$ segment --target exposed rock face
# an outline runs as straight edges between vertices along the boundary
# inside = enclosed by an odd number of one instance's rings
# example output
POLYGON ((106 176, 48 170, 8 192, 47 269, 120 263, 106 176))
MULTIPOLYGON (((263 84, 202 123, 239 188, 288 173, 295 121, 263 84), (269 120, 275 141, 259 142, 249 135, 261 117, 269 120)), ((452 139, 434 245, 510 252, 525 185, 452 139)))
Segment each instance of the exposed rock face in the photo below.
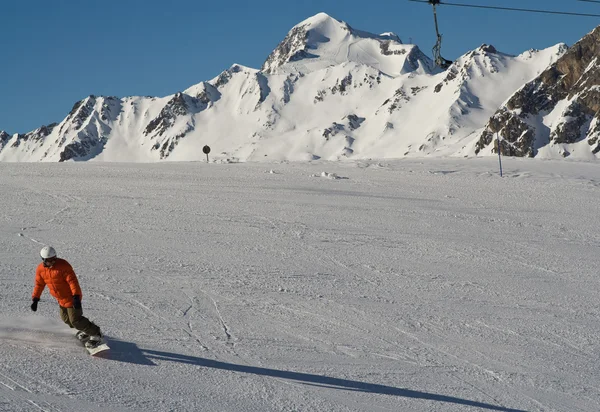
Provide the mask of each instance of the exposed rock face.
POLYGON ((386 33, 378 35, 354 29, 346 23, 335 19, 323 13, 319 13, 294 27, 268 57, 260 70, 266 74, 275 74, 284 66, 289 70, 305 70, 307 65, 321 64, 320 69, 333 65, 349 62, 371 65, 384 73, 391 75, 412 72, 420 69, 425 72, 431 73, 436 71, 431 60, 419 50, 417 46, 403 44, 398 36, 392 33, 386 33))
POLYGON ((93 111, 96 103, 96 96, 92 95, 85 99, 80 101, 75 104, 72 109, 63 123, 60 131, 61 133, 66 132, 66 128, 78 129, 82 127, 84 122, 89 118, 93 111))
POLYGON ((257 103, 257 107, 266 100, 266 99, 269 95, 271 91, 271 90, 268 84, 268 78, 263 74, 259 72, 255 74, 256 83, 258 84, 260 92, 259 100, 257 103))
POLYGON ((285 104, 290 102, 291 97, 295 90, 295 86, 299 79, 304 76, 302 73, 297 73, 295 74, 289 74, 285 80, 284 79, 282 102, 285 104))
POLYGON ((189 107, 182 93, 177 93, 167 104, 156 118, 150 122, 144 131, 144 135, 155 134, 161 136, 173 125, 178 116, 182 116, 189 113, 189 107))
POLYGON ((189 95, 195 98, 203 104, 207 105, 220 99, 221 95, 217 88, 210 84, 206 82, 202 82, 198 88, 195 88, 195 93, 189 95))
POLYGON ((97 97, 93 95, 75 104, 73 108, 67 117, 62 123, 59 132, 58 144, 62 149, 59 155, 59 162, 70 160, 86 160, 101 152, 107 140, 110 129, 105 122, 111 117, 112 121, 111 108, 115 104, 118 106, 115 111, 120 111, 120 100, 113 97, 97 97))
POLYGON ((403 102, 406 103, 410 102, 410 98, 404 89, 400 88, 395 91, 393 99, 387 99, 383 104, 383 106, 387 106, 391 100, 391 104, 386 108, 391 115, 395 111, 402 107, 403 102))
POLYGON ((284 39, 268 57, 260 70, 266 73, 272 73, 280 66, 288 62, 312 57, 313 55, 309 53, 307 49, 308 28, 307 25, 293 28, 284 39))
POLYGON ((176 93, 162 109, 159 115, 148 124, 144 131, 145 136, 149 136, 155 142, 150 150, 159 150, 159 158, 162 160, 168 157, 178 145, 179 141, 194 129, 191 118, 194 114, 206 108, 208 103, 212 102, 211 95, 215 94, 214 90, 208 88, 208 94, 206 91, 200 95, 200 98, 195 98, 183 93, 176 93), (176 124, 181 118, 181 124, 175 129, 176 124), (178 131, 174 136, 173 134, 174 129, 178 131))
POLYGON ((444 86, 452 82, 453 80, 458 79, 463 83, 472 78, 475 73, 484 71, 488 73, 494 73, 498 72, 498 51, 491 45, 484 44, 478 48, 468 53, 464 57, 464 64, 456 63, 452 64, 446 71, 446 74, 442 82, 436 85, 434 91, 438 94, 444 86))
MULTIPOLYGON (((360 36, 368 33, 356 32, 346 23, 335 19, 324 13, 319 13, 294 27, 268 57, 260 70, 267 74, 271 74, 284 64, 301 60, 320 57, 313 51, 319 48, 319 44, 325 44, 330 42, 332 37, 342 37, 350 35, 360 36)), ((389 42, 392 38, 391 34, 381 37, 389 42)))
MULTIPOLYGON (((355 114, 350 114, 342 119, 344 123, 333 122, 332 126, 324 130, 322 136, 327 139, 331 137, 335 136, 342 132, 349 133, 361 127, 362 124, 366 119, 355 114)), ((353 141, 355 140, 349 136, 345 136, 353 141)))
POLYGON ((104 139, 87 138, 89 139, 83 139, 79 141, 75 141, 65 146, 64 150, 60 154, 60 163, 68 160, 87 157, 89 153, 101 145, 103 146, 107 141, 104 139))
POLYGON ((322 136, 329 144, 337 145, 338 157, 346 157, 351 155, 355 152, 352 147, 356 139, 351 136, 352 132, 360 128, 362 124, 366 119, 355 114, 350 114, 343 118, 341 123, 333 122, 331 126, 323 130, 322 136))
POLYGON ((584 106, 578 101, 572 101, 564 112, 564 121, 558 124, 550 133, 550 140, 556 143, 576 143, 581 138, 582 128, 586 122, 589 122, 589 117, 594 113, 590 113, 588 108, 584 106))
MULTIPOLYGON (((554 64, 512 96, 508 101, 490 120, 476 145, 476 153, 492 143, 494 134, 498 133, 503 140, 500 149, 502 154, 531 157, 535 156, 540 148, 545 146, 560 147, 559 151, 565 156, 569 156, 569 150, 564 146, 587 140, 593 154, 600 152, 598 141, 598 119, 600 112, 600 26, 576 43, 554 64), (544 117, 551 114, 559 120, 550 124, 544 124, 544 117)), ((496 143, 493 151, 498 150, 496 143)))
POLYGON ((351 114, 347 116, 347 117, 350 130, 355 130, 361 127, 362 123, 366 120, 364 117, 359 117, 359 116, 355 114, 351 114))
POLYGON ((1 150, 11 137, 9 134, 2 130, 1 132, 0 130, 0 150, 1 150))
POLYGON ((534 131, 526 124, 506 109, 498 112, 491 118, 486 129, 482 134, 476 145, 476 154, 485 147, 494 142, 494 149, 497 154, 496 132, 505 137, 508 132, 512 137, 512 141, 505 138, 501 141, 500 147, 502 154, 510 156, 527 157, 534 157, 533 146, 535 135, 534 131))
POLYGON ((334 94, 339 93, 343 95, 347 92, 347 90, 352 83, 352 74, 350 73, 342 79, 331 89, 333 95, 334 94))
POLYGON ((427 72, 431 73, 435 71, 435 67, 433 62, 418 48, 420 47, 414 46, 410 51, 407 56, 404 71, 407 72, 411 72, 418 69, 420 65, 424 66, 427 72))
POLYGON ((214 84, 214 87, 218 89, 219 88, 227 84, 234 74, 241 72, 243 69, 238 65, 233 65, 231 68, 221 73, 214 84))
POLYGON ((382 54, 386 56, 395 55, 400 55, 405 54, 407 53, 406 49, 394 50, 390 50, 390 45, 391 41, 382 41, 380 44, 380 50, 382 54))
POLYGON ((12 147, 19 147, 22 143, 27 142, 32 142, 34 143, 42 141, 48 136, 57 125, 57 123, 53 123, 47 126, 43 126, 31 132, 24 134, 18 134, 16 140, 12 143, 12 147))

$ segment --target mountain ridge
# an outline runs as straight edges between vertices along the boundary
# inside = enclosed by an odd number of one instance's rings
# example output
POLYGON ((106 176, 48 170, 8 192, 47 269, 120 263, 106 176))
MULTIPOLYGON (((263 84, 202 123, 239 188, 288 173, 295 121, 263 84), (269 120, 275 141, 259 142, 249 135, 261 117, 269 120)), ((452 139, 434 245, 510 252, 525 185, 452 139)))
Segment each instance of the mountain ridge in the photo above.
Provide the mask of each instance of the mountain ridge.
MULTIPOLYGON (((64 120, 24 134, 0 134, 0 161, 56 161, 79 160, 120 161, 200 160, 205 157, 201 150, 204 145, 212 146, 212 160, 225 162, 271 160, 290 161, 441 156, 478 156, 496 154, 496 141, 490 138, 507 122, 514 125, 514 133, 532 129, 517 111, 516 94, 557 70, 563 74, 575 58, 592 65, 597 49, 584 42, 575 49, 560 44, 542 50, 529 50, 518 56, 507 55, 486 44, 461 56, 445 71, 440 70, 416 45, 405 44, 393 33, 374 34, 358 30, 322 12, 295 25, 268 57, 260 70, 234 64, 213 79, 200 82, 172 95, 161 97, 135 96, 122 98, 91 95, 76 103, 64 120), (501 117, 504 112, 513 111, 511 117, 501 117)), ((563 144, 559 150, 515 151, 511 139, 520 139, 507 132, 500 150, 507 155, 550 157, 563 157, 572 139, 563 144)), ((574 81, 563 84, 571 89, 579 84, 594 99, 593 89, 598 83, 596 76, 589 76, 586 84, 577 83, 584 73, 597 73, 595 66, 572 74, 574 81)), ((598 153, 595 146, 581 157, 590 159, 598 153)), ((572 124, 571 112, 564 111, 564 125, 572 124)), ((530 107, 536 105, 535 97, 524 93, 530 107)), ((561 128, 573 134, 574 125, 561 128)), ((589 109, 583 122, 590 121, 589 109)), ((565 93, 555 95, 567 99, 565 93)))

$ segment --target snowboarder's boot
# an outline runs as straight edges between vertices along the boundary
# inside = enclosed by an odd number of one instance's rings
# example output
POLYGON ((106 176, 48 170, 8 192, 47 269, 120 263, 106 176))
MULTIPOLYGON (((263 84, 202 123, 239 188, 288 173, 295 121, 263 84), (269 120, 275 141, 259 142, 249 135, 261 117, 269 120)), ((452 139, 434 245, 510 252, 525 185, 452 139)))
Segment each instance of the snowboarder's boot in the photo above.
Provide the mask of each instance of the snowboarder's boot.
POLYGON ((102 339, 100 335, 92 335, 94 336, 89 336, 89 338, 85 343, 85 347, 89 349, 93 349, 100 345, 102 343, 102 339))
POLYGON ((90 336, 82 331, 78 331, 75 336, 80 342, 85 343, 90 337, 90 336))

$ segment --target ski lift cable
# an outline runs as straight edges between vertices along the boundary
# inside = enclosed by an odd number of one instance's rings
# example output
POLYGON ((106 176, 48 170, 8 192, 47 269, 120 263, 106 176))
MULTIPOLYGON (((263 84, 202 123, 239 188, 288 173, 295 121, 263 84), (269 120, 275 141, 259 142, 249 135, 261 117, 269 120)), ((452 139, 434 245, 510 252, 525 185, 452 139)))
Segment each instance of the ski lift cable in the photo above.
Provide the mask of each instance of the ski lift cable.
MULTIPOLYGON (((462 7, 511 11, 538 13, 557 15, 564 15, 584 17, 600 17, 600 14, 578 13, 572 12, 554 11, 538 9, 530 9, 495 6, 487 6, 471 4, 455 3, 442 2, 442 0, 410 0, 408 1, 427 4, 431 5, 433 9, 434 18, 437 41, 432 50, 435 64, 439 67, 443 69, 449 68, 453 61, 445 59, 441 56, 442 36, 439 31, 437 16, 437 6, 444 5, 462 7)), ((578 0, 587 2, 600 3, 600 0, 578 0)))
MULTIPOLYGON (((429 4, 434 6, 439 5, 447 6, 464 7, 485 9, 489 9, 509 11, 514 11, 536 13, 550 14, 559 15, 565 15, 585 17, 600 17, 600 14, 583 13, 579 13, 563 11, 554 11, 538 9, 532 9, 518 8, 495 6, 488 6, 471 4, 455 3, 443 2, 439 0, 409 0, 407 1, 429 4)), ((578 0, 589 2, 600 3, 600 1, 584 0, 578 0)))

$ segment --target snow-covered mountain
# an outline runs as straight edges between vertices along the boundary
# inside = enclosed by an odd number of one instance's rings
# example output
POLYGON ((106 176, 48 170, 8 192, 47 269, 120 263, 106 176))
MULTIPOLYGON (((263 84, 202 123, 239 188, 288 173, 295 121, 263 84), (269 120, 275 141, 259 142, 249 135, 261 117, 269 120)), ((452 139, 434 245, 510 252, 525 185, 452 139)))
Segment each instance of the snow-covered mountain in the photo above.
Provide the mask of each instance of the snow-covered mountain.
POLYGON ((476 153, 489 147, 493 143, 496 153, 498 144, 494 139, 496 133, 501 136, 500 151, 505 154, 518 156, 565 157, 573 155, 580 158, 595 158, 600 151, 600 26, 574 45, 559 59, 533 81, 526 84, 505 103, 491 118, 476 144, 476 153))
POLYGON ((416 45, 405 44, 393 33, 373 34, 360 31, 323 13, 319 13, 295 26, 268 57, 260 70, 234 65, 214 78, 167 97, 110 97, 90 96, 76 103, 66 119, 25 134, 0 134, 0 161, 50 161, 83 160, 116 161, 200 160, 205 158, 201 147, 210 145, 212 160, 224 161, 297 160, 360 158, 389 158, 435 156, 471 156, 491 154, 495 149, 494 133, 500 130, 504 153, 522 156, 552 157, 565 155, 595 157, 599 150, 596 144, 600 128, 594 117, 594 101, 599 83, 598 49, 594 42, 597 30, 569 49, 563 43, 544 50, 530 50, 518 56, 509 56, 486 44, 460 57, 445 71, 440 71, 416 45), (523 133, 535 136, 534 150, 516 149, 527 144, 516 143, 523 133), (565 145, 576 143, 585 138, 589 150, 564 150, 565 145), (560 141, 562 150, 546 149, 560 141), (542 101, 552 99, 551 111, 542 101))
POLYGON ((377 35, 353 29, 347 23, 338 21, 323 12, 296 25, 266 60, 261 69, 265 74, 297 72, 308 73, 351 62, 368 65, 376 68, 386 75, 394 77, 400 74, 415 72, 431 74, 434 70, 434 65, 415 45, 403 45, 399 37, 393 33, 386 33, 377 35))

